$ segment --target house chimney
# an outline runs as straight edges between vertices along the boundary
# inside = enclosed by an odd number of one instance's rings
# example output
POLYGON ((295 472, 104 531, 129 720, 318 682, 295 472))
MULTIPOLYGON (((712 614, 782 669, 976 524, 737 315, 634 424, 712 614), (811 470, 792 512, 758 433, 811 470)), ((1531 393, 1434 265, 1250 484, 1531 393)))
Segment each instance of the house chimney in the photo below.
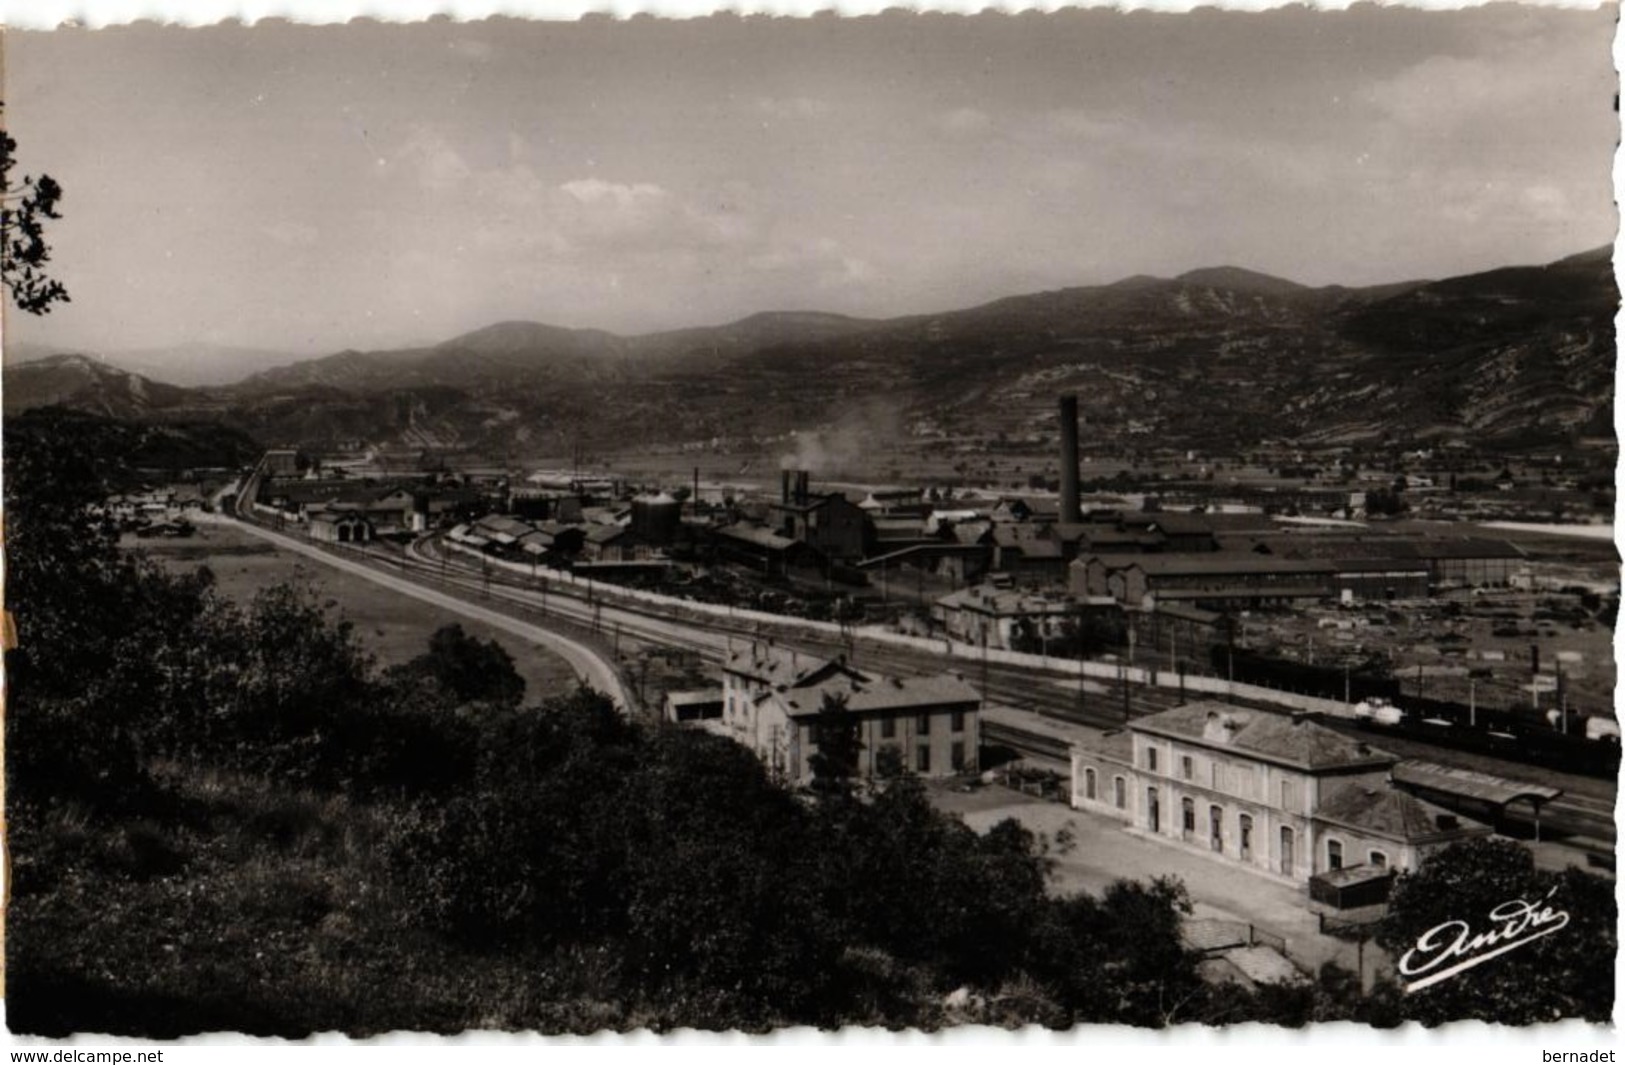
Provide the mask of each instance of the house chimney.
POLYGON ((1079 489, 1078 443, 1078 416, 1077 397, 1073 394, 1061 395, 1059 403, 1061 499, 1059 519, 1063 522, 1074 523, 1081 520, 1079 489))

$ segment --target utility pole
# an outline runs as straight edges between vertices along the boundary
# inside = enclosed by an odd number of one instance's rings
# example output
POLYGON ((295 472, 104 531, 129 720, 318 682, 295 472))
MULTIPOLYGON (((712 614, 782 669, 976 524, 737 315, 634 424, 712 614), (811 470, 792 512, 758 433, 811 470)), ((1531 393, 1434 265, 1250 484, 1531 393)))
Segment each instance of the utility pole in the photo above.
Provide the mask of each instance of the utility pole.
POLYGON ((1568 732, 1568 717, 1566 705, 1566 693, 1561 658, 1556 660, 1556 692, 1560 719, 1561 731, 1565 736, 1568 732))
POLYGON ((981 678, 982 698, 985 704, 988 698, 989 672, 988 645, 988 637, 986 625, 981 628, 981 678))
POLYGON ((1080 604, 1077 627, 1078 680, 1077 703, 1077 709, 1080 716, 1085 712, 1085 687, 1086 683, 1084 666, 1085 660, 1085 643, 1083 619, 1083 611, 1080 604))
POLYGON ((1470 678, 1469 681, 1469 722, 1470 728, 1476 728, 1476 681, 1470 678))
POLYGON ((1131 709, 1129 687, 1129 680, 1126 668, 1122 668, 1121 673, 1124 723, 1130 722, 1131 717, 1131 709))

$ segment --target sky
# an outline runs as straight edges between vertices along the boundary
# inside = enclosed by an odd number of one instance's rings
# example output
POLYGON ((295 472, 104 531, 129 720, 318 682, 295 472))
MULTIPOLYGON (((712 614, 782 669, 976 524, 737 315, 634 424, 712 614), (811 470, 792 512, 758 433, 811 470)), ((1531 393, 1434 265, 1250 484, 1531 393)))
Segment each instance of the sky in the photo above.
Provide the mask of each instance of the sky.
POLYGON ((1618 130, 1611 51, 1616 11, 1500 5, 1437 13, 1398 8, 1165 13, 1076 10, 1044 15, 889 15, 867 18, 419 22, 7 31, 4 40, 5 123, 19 142, 19 171, 51 174, 64 186, 63 219, 50 227, 54 269, 73 297, 43 320, 8 315, 6 340, 108 354, 194 342, 309 354, 432 343, 509 318, 632 333, 728 321, 764 310, 817 310, 878 317, 954 309, 1020 293, 1233 263, 1314 285, 1382 283, 1552 260, 1614 241, 1611 160, 1618 130))

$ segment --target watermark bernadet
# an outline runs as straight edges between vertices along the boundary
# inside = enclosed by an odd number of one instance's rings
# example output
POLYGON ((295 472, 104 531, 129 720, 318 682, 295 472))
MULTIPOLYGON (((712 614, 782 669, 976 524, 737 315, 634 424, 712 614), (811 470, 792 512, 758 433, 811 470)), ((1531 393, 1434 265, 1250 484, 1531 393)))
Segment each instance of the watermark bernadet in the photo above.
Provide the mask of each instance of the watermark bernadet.
POLYGON ((1444 922, 1423 933, 1412 948, 1401 957, 1398 966, 1400 976, 1410 979, 1405 988, 1407 993, 1417 992, 1562 929, 1569 923, 1570 915, 1549 905, 1556 891, 1556 886, 1537 902, 1516 899, 1499 904, 1487 914, 1493 928, 1476 933, 1467 921, 1456 919, 1444 922))

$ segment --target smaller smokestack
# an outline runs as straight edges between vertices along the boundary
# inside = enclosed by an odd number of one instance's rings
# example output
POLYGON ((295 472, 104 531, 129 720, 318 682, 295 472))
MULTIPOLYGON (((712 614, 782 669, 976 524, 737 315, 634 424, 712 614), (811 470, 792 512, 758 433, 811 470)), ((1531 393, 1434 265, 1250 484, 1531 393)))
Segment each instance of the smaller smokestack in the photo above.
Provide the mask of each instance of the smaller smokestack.
POLYGON ((804 505, 808 502, 810 489, 810 475, 809 471, 803 470, 798 472, 797 477, 797 503, 804 505))
POLYGON ((692 503, 694 507, 697 507, 700 501, 700 468, 696 465, 693 470, 693 486, 692 503))
POLYGON ((1060 522, 1075 523, 1081 521, 1078 450, 1078 414, 1077 397, 1073 394, 1064 394, 1059 399, 1061 496, 1060 522))
POLYGON ((789 504, 791 496, 791 477, 793 473, 787 468, 781 471, 782 486, 781 487, 781 503, 789 504))

